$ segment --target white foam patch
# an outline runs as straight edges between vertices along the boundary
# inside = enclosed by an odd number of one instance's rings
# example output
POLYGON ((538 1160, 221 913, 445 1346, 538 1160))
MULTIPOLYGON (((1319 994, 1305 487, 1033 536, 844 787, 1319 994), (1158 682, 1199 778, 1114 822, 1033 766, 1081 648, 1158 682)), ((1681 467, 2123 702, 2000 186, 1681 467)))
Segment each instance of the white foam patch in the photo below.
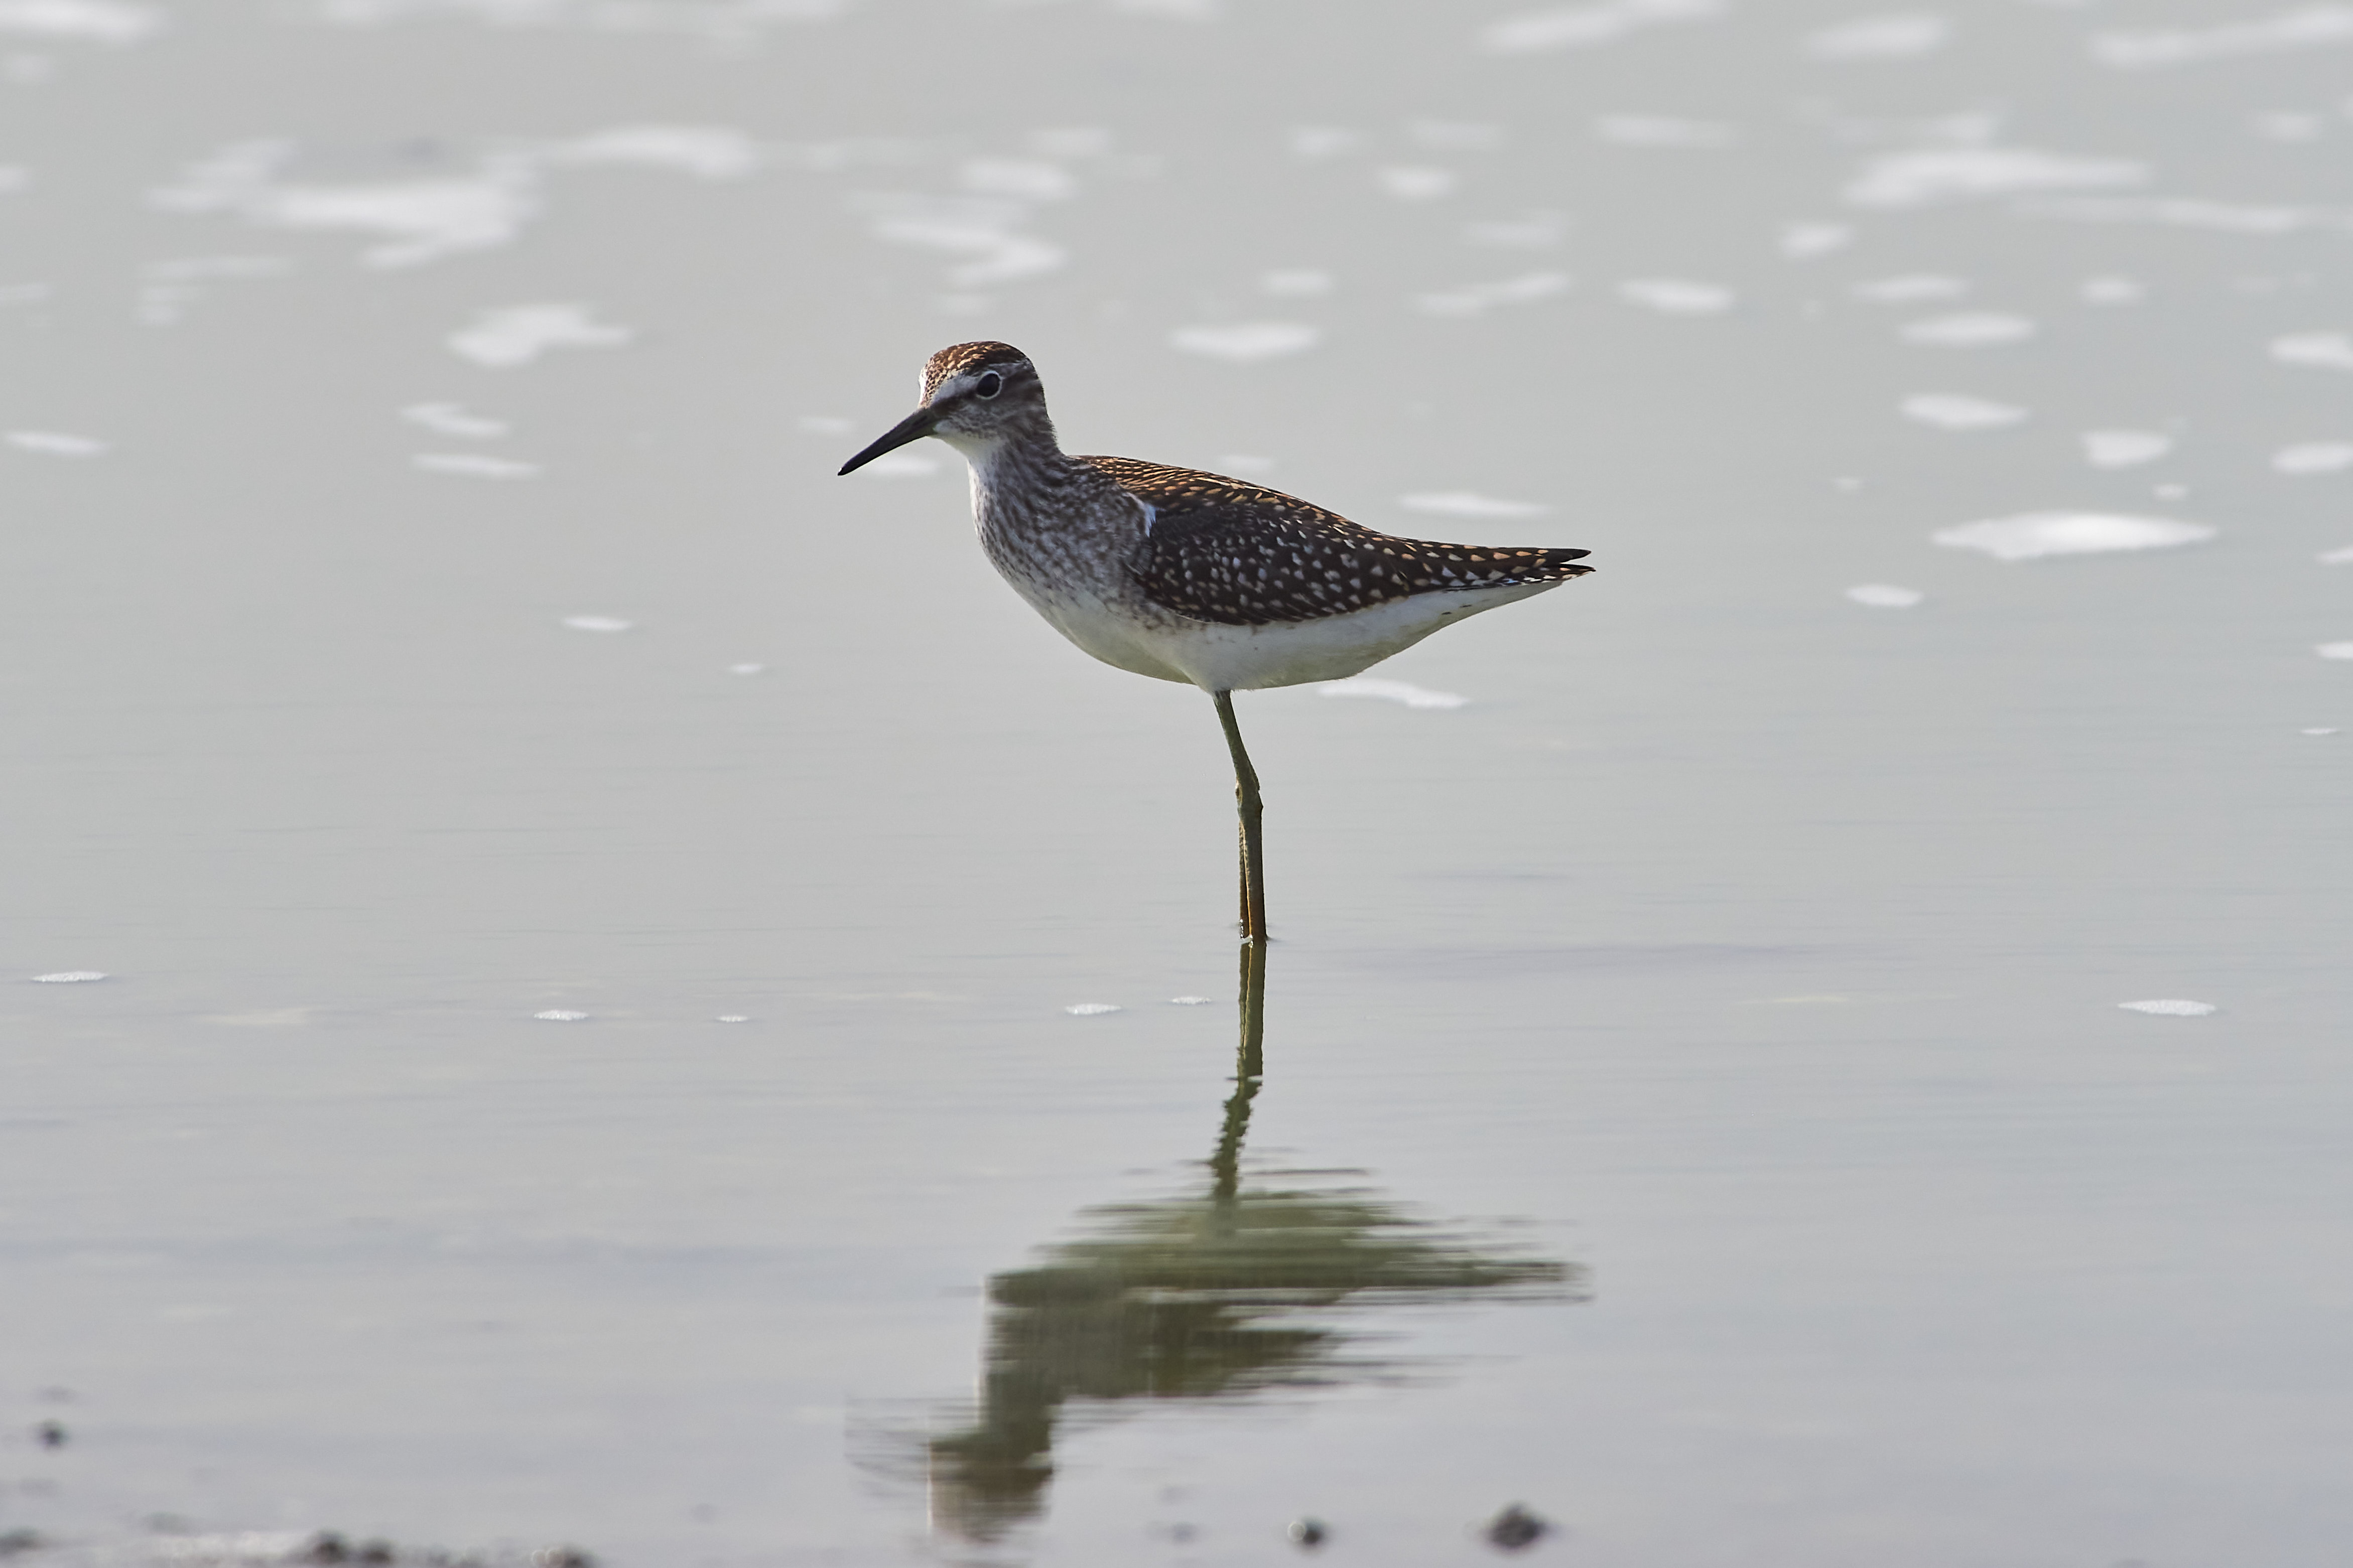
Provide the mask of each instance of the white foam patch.
POLYGON ((1798 222, 1784 225, 1778 238, 1778 247, 1783 256, 1790 259, 1809 259, 1838 252, 1852 245, 1856 233, 1850 226, 1825 222, 1798 222))
POLYGON ((2138 303, 2147 297, 2146 287, 2134 279, 2119 275, 2103 275, 2085 279, 2078 289, 2079 297, 2087 304, 2108 307, 2138 303))
POLYGON ((2321 563, 2331 565, 2345 565, 2353 564, 2353 546, 2346 546, 2323 552, 2316 558, 2321 563))
POLYGON ((1315 345, 1322 332, 1313 326, 1290 322, 1259 321, 1215 327, 1206 326, 1179 329, 1170 334, 1170 344, 1184 352, 1238 363, 1253 363, 1299 353, 1315 345))
POLYGON ((1854 205, 1888 210, 1908 209, 1960 201, 2038 193, 2124 188, 2145 184, 2150 176, 2147 164, 2126 159, 2062 155, 2030 148, 1967 146, 1913 150, 1873 157, 1843 190, 1844 199, 1854 205))
POLYGON ((2082 221, 2147 223, 2253 237, 2270 237, 2317 230, 2353 229, 2353 216, 2326 209, 2226 203, 2195 198, 2074 198, 2030 202, 2023 209, 2034 216, 2082 221))
POLYGON ((1335 286, 1334 276, 1327 271, 1312 268, 1285 268, 1269 271, 1261 275, 1261 287, 1267 293, 1287 297, 1314 297, 1329 293, 1335 286))
POLYGON ((166 23, 165 14, 150 6, 128 4, 121 0, 0 0, 0 33, 25 34, 46 37, 84 40, 119 46, 138 42, 163 29, 166 23))
POLYGON ((633 629, 635 623, 622 618, 591 615, 579 615, 563 618, 560 624, 567 628, 589 633, 608 634, 625 633, 633 629))
POLYGON ((401 416, 412 423, 440 435, 470 439, 490 439, 504 437, 511 427, 503 422, 470 413, 456 403, 431 402, 408 405, 400 410, 401 416))
POLYGON ((2310 737, 2322 737, 2334 735, 2340 732, 2336 727, 2311 727, 2300 729, 2299 733, 2310 737))
POLYGON ((1841 61, 1905 59, 1919 58, 1943 48, 1950 40, 1954 28, 1949 18, 1936 14, 1909 13, 1862 17, 1812 33, 1805 41, 1804 52, 1815 58, 1841 61))
POLYGON ((2250 123, 2254 133, 2267 140, 2286 142, 2305 142, 2319 139, 2328 130, 2328 121, 2323 114, 2297 111, 2270 111, 2253 115, 2250 123))
POLYGON ((473 324, 450 335, 447 342, 452 352, 476 363, 493 368, 512 368, 530 363, 554 348, 611 348, 627 343, 635 336, 632 329, 594 320, 587 306, 575 303, 538 303, 483 312, 473 324))
POLYGON ((1845 590, 1845 597, 1857 604, 1874 608, 1914 608, 1926 601, 1926 595, 1922 591, 1899 585, 1882 584, 1857 584, 1845 590))
POLYGON ((1068 1005, 1063 1009, 1066 1014, 1078 1016, 1093 1016, 1117 1013, 1124 1010, 1121 1005, 1108 1003, 1082 1003, 1068 1005))
POLYGON ((485 161, 470 177, 442 177, 343 185, 294 184, 280 178, 295 150, 285 141, 253 141, 231 145, 189 169, 177 183, 151 193, 151 205, 175 212, 233 214, 262 226, 369 234, 382 241, 362 254, 367 265, 388 268, 408 267, 509 243, 539 211, 536 167, 527 155, 505 154, 485 161))
POLYGON ((873 195, 858 198, 857 205, 874 217, 876 236, 889 242, 937 249, 965 258, 947 270, 948 279, 958 288, 971 289, 1016 282, 1056 271, 1068 262, 1064 247, 1018 230, 1029 216, 1028 205, 1002 198, 976 196, 948 198, 912 195, 873 195))
POLYGON ((2206 27, 2101 33, 2090 41, 2090 53, 2100 63, 2120 69, 2160 68, 2253 54, 2295 52, 2319 46, 2353 43, 2353 7, 2338 5, 2309 5, 2266 18, 2206 27))
POLYGON ((1552 509, 1542 504, 1492 497, 1471 491, 1420 492, 1399 497, 1399 505, 1418 511, 1468 518, 1524 518, 1546 514, 1552 509))
POLYGON ((1595 123, 1596 132, 1605 142, 1622 146, 1677 150, 1706 150, 1736 145, 1740 139, 1737 128, 1723 123, 1653 115, 1613 114, 1600 117, 1595 123))
POLYGON ((1401 165, 1382 168, 1377 173, 1377 180, 1388 194, 1400 200, 1416 201, 1434 200, 1449 194, 1457 186, 1458 177, 1452 170, 1429 165, 1401 165))
POLYGON ((888 453, 869 461, 860 471, 885 479, 914 479, 930 477, 941 471, 942 465, 936 458, 902 450, 888 453))
POLYGON ((1516 248, 1548 248, 1559 245, 1567 234, 1567 221, 1560 213, 1543 210, 1530 210, 1510 218, 1475 222, 1465 226, 1464 238, 1472 244, 1516 248))
POLYGON ((2213 1014, 2218 1010, 2216 1005, 2188 999, 2168 998, 2118 1003, 2118 1008, 2153 1016, 2202 1016, 2213 1014))
POLYGON ((1359 677, 1319 685, 1317 689, 1323 697, 1381 700, 1420 710, 1451 710, 1466 706, 1469 700, 1458 694, 1434 690, 1392 679, 1359 677))
POLYGON ((555 145, 546 154, 550 161, 568 163, 631 166, 666 170, 709 181, 739 180, 755 172, 764 161, 758 143, 742 132, 722 127, 649 124, 616 128, 555 145))
POLYGON ((2337 442, 2299 444, 2283 448, 2274 454, 2270 465, 2279 473, 2301 476, 2338 472, 2353 467, 2353 443, 2337 442))
POLYGON ((74 970, 49 973, 30 976, 34 983, 58 984, 93 983, 110 978, 106 972, 74 970))
POLYGON ((1967 348, 2005 345, 2031 340, 2038 334, 2038 325, 2029 318, 2000 312, 1968 312, 1926 319, 1905 324, 1898 334, 1907 342, 1928 346, 1967 348))
POLYGON ((533 1016, 536 1021, 575 1022, 586 1020, 590 1016, 586 1012, 564 1009, 549 1009, 534 1013, 533 1016))
POLYGON ((1915 303, 1958 298, 1969 292, 1970 285, 1963 279, 1939 274, 1905 274, 1854 284, 1850 291, 1858 299, 1879 303, 1915 303))
POLYGON ((2171 451, 2175 443, 2171 437, 2155 431, 2129 429, 2108 429, 2085 432, 2081 438, 2086 462, 2098 468, 2112 469, 2133 467, 2158 459, 2171 451))
POLYGON ((2314 651, 2321 658, 2333 660, 2353 660, 2353 641, 2343 641, 2316 645, 2314 651))
POLYGON ((1502 19, 1484 27, 1478 36, 1481 47, 1498 53, 1526 53, 1603 45, 1653 27, 1709 20, 1725 13, 1725 0, 1609 0, 1603 4, 1535 13, 1502 19))
POLYGON ((103 440, 81 435, 60 432, 32 430, 10 430, 5 436, 8 444, 19 449, 51 456, 81 458, 101 455, 109 449, 109 444, 103 440))
POLYGON ((727 1025, 744 1024, 754 1021, 750 1016, 742 1015, 722 1015, 716 1016, 713 1021, 727 1025))
POLYGON ((765 672, 767 668, 765 664, 754 662, 746 662, 727 666, 727 672, 733 675, 743 677, 755 676, 765 672))
POLYGON ((1934 542, 1946 547, 1980 551, 2006 563, 2072 555, 2121 552, 2178 547, 2212 540, 2219 531, 2211 526, 2174 520, 2124 515, 2065 512, 2038 512, 1982 521, 1939 531, 1932 535, 1934 542))
POLYGON ((2310 367, 2353 371, 2353 336, 2343 332, 2319 331, 2284 335, 2274 339, 2270 345, 2270 357, 2282 363, 2310 367))
POLYGON ((1679 315, 1717 314, 1731 309, 1736 299, 1732 289, 1714 283, 1678 279, 1637 279, 1620 283, 1618 292, 1630 301, 1662 313, 1679 315))
POLYGON ((1289 146, 1295 155, 1304 158, 1319 160, 1338 156, 1356 150, 1362 145, 1364 139, 1360 133, 1342 128, 1324 126, 1307 126, 1294 129, 1289 135, 1289 146))
POLYGON ((1206 996, 1187 995, 1168 998, 1168 1005, 1187 1006, 1209 1005, 1213 999, 1206 996))
POLYGON ((542 471, 537 464, 471 453, 420 454, 412 458, 413 465, 425 471, 452 475, 503 480, 523 479, 536 477, 542 471))
POLYGON ((573 27, 614 33, 666 32, 702 37, 719 43, 743 44, 754 41, 769 26, 827 20, 844 14, 849 0, 315 0, 316 14, 330 24, 360 26, 445 17, 469 19, 497 27, 573 27))
POLYGON ((1961 394, 1923 394, 1906 397, 1899 405, 1904 416, 1939 429, 1965 432, 2010 427, 2023 422, 2031 416, 2028 408, 1961 394))
POLYGON ((1566 274, 1555 271, 1527 273, 1515 278, 1424 294, 1418 298, 1419 308, 1430 314, 1453 317, 1479 316, 1498 306, 1525 303, 1563 294, 1572 287, 1572 279, 1566 274))

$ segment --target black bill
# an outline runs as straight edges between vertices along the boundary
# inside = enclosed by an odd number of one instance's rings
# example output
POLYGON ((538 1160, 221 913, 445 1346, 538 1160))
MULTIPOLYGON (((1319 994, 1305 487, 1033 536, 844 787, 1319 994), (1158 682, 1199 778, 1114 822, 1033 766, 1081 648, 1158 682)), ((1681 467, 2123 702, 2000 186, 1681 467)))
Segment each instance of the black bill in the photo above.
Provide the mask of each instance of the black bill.
POLYGON ((930 435, 937 424, 937 416, 931 408, 918 410, 849 459, 838 471, 839 475, 847 475, 881 455, 930 435))

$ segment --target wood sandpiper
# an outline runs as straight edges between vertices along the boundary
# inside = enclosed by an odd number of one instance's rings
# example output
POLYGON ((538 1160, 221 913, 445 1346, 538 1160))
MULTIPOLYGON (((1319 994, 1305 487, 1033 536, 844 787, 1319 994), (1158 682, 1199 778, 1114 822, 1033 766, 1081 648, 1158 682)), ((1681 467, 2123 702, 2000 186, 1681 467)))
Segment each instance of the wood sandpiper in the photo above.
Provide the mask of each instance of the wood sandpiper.
POLYGON ((1440 628, 1588 574, 1583 549, 1472 547, 1385 535, 1289 495, 1210 473, 1114 457, 1065 455, 1060 447, 1033 362, 1008 343, 976 341, 942 349, 923 367, 920 408, 841 466, 844 476, 888 451, 930 436, 945 441, 968 459, 980 542, 1001 574, 1046 620, 1085 652, 1123 670, 1198 687, 1212 696, 1236 768, 1241 833, 1241 922, 1247 945, 1266 941, 1260 786, 1236 724, 1231 692, 1345 679, 1409 647, 1440 628))

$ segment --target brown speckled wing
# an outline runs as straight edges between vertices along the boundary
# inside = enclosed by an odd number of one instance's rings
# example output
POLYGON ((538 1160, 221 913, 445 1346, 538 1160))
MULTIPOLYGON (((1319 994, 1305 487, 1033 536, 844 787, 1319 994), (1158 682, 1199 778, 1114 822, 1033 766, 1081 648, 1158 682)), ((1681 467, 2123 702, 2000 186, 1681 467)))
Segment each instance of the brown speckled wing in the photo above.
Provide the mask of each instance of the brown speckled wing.
POLYGON ((1253 626, 1316 620, 1419 595, 1567 580, 1593 569, 1570 563, 1588 552, 1573 549, 1519 549, 1459 545, 1388 536, 1291 496, 1205 472, 1108 457, 1076 458, 1155 510, 1145 556, 1135 576, 1149 599, 1189 618, 1228 625, 1253 626))

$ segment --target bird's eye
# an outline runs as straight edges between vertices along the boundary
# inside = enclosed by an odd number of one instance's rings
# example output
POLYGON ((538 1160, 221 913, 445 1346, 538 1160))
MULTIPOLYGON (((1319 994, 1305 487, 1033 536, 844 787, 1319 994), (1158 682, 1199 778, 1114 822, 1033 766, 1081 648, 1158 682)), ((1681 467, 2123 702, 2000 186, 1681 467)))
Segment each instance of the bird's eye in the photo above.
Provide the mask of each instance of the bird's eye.
POLYGON ((994 398, 1002 389, 1002 378, 998 374, 992 372, 983 375, 975 387, 975 395, 983 400, 994 398))

